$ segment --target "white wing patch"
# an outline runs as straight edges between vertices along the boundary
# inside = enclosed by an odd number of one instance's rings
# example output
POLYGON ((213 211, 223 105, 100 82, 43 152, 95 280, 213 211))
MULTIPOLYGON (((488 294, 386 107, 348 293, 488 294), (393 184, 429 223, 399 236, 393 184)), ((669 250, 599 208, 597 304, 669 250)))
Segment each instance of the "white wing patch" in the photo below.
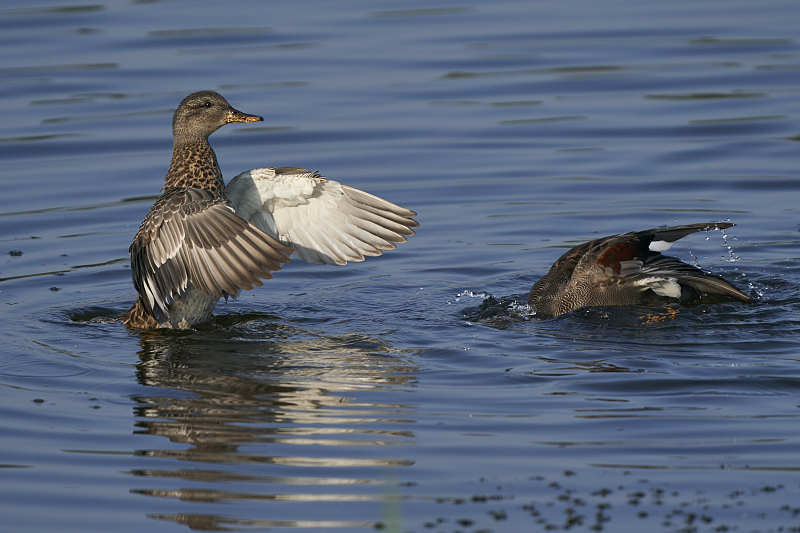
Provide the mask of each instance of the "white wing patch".
POLYGON ((661 252, 665 251, 669 249, 673 246, 674 242, 670 242, 662 240, 653 240, 649 245, 649 250, 656 252, 661 252))
POLYGON ((658 295, 666 297, 676 298, 680 298, 681 294, 681 287, 675 278, 667 277, 647 277, 635 281, 634 285, 643 287, 643 290, 649 289, 658 295))
POLYGON ((226 193, 237 214, 284 243, 295 248, 296 257, 310 263, 343 265, 351 261, 363 261, 366 256, 376 256, 396 247, 396 243, 405 241, 407 236, 415 234, 411 228, 419 225, 413 218, 417 213, 370 194, 322 177, 318 173, 299 168, 260 168, 247 171, 235 177, 227 186, 226 193))

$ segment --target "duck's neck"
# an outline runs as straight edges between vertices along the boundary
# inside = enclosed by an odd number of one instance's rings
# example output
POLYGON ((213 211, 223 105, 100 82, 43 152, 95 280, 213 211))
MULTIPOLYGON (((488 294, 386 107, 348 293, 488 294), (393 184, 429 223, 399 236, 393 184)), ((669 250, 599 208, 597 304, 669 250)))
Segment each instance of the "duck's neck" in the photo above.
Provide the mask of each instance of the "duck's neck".
POLYGON ((206 137, 201 139, 183 140, 176 139, 173 148, 172 158, 169 169, 166 175, 164 188, 196 188, 214 191, 221 194, 224 190, 224 184, 219 166, 214 152, 206 137))

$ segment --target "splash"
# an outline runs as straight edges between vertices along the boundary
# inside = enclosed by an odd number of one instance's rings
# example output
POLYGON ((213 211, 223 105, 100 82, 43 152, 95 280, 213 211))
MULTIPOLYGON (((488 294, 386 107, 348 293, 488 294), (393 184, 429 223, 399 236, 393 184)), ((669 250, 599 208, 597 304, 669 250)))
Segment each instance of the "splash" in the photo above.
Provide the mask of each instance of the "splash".
MULTIPOLYGON (((722 241, 721 246, 727 251, 726 255, 721 256, 721 260, 732 264, 740 262, 742 259, 735 251, 734 242, 738 241, 738 238, 730 235, 726 229, 714 229, 721 232, 722 241)), ((764 292, 763 287, 758 286, 748 279, 746 273, 739 272, 742 278, 746 280, 748 288, 751 292, 755 292, 758 296, 760 298, 764 296, 764 292)), ((710 232, 713 230, 707 230, 706 240, 710 240, 710 232)), ((698 266, 696 257, 693 256, 695 262, 695 266, 698 266)), ((731 218, 726 218, 724 222, 730 222, 731 218)))
MULTIPOLYGON (((738 241, 738 238, 730 235, 727 230, 716 227, 707 228, 705 239, 707 241, 711 241, 711 233, 717 231, 721 233, 721 245, 728 253, 720 258, 723 261, 730 263, 736 263, 741 261, 741 257, 736 254, 733 242, 738 241)), ((689 254, 692 259, 692 263, 696 268, 701 268, 698 257, 690 250, 689 254)), ((731 222, 730 217, 722 221, 725 222, 731 222)))
POLYGON ((765 293, 764 287, 757 285, 752 281, 751 280, 747 280, 747 284, 750 291, 755 292, 759 298, 763 298, 763 297, 765 293))
POLYGON ((733 244, 730 242, 739 240, 735 237, 729 237, 728 233, 724 230, 720 230, 722 231, 722 242, 721 246, 727 249, 727 256, 723 256, 721 260, 731 263, 735 263, 741 261, 741 257, 735 253, 733 244))
MULTIPOLYGON (((727 255, 720 258, 724 261, 731 263, 735 263, 741 261, 741 257, 736 254, 734 248, 732 241, 737 241, 738 239, 729 235, 727 229, 715 227, 707 230, 705 240, 710 241, 712 231, 720 231, 721 233, 722 241, 721 246, 727 250, 727 255)), ((731 218, 727 218, 722 221, 725 222, 731 222, 731 218)), ((697 266, 696 261, 695 257, 695 266, 697 266)))
POLYGON ((507 304, 507 309, 510 316, 524 320, 529 320, 535 316, 536 312, 534 308, 527 303, 520 303, 514 300, 507 304))
POLYGON ((481 301, 492 298, 491 294, 481 291, 479 292, 466 289, 458 293, 457 292, 455 299, 447 302, 448 306, 449 305, 460 303, 464 303, 468 301, 467 299, 476 298, 480 298, 481 301))
POLYGON ((530 320, 535 317, 535 310, 525 302, 520 302, 515 296, 496 297, 483 292, 463 291, 457 295, 456 302, 468 303, 464 298, 480 298, 479 306, 462 309, 462 316, 468 326, 477 323, 500 329, 504 329, 516 323, 530 320))

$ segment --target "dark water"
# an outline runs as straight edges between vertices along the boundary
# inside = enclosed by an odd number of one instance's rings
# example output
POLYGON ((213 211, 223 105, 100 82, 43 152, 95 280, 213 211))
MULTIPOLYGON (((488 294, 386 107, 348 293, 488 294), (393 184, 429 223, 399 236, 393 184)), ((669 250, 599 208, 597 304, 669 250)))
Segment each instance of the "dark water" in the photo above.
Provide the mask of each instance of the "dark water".
POLYGON ((0 308, 4 348, 0 357, 0 516, 7 531, 357 530, 424 531, 795 531, 800 525, 800 216, 798 100, 800 96, 800 8, 796 2, 573 2, 569 3, 183 2, 116 1, 82 4, 10 1, 0 8, 0 149, 3 191, 0 203, 0 308), (422 224, 417 236, 391 254, 344 268, 290 264, 261 288, 217 308, 216 322, 193 332, 132 332, 106 319, 123 312, 134 298, 126 247, 160 186, 170 156, 170 113, 185 94, 198 89, 219 89, 237 108, 267 117, 262 126, 229 126, 211 138, 227 177, 251 167, 301 165, 417 210, 422 224), (689 237, 672 251, 724 276, 756 297, 755 303, 683 308, 672 318, 651 309, 594 309, 547 321, 532 320, 522 303, 530 286, 568 246, 599 236, 660 225, 731 219, 736 228, 689 237))

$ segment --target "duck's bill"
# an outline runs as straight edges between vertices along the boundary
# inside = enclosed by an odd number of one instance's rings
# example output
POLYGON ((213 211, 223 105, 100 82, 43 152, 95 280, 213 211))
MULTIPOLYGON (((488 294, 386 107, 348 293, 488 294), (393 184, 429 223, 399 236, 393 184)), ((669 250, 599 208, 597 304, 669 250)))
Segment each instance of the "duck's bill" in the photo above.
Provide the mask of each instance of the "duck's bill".
POLYGON ((256 115, 252 115, 244 113, 235 109, 231 108, 228 112, 226 116, 226 123, 238 122, 245 123, 263 121, 263 117, 256 115))

